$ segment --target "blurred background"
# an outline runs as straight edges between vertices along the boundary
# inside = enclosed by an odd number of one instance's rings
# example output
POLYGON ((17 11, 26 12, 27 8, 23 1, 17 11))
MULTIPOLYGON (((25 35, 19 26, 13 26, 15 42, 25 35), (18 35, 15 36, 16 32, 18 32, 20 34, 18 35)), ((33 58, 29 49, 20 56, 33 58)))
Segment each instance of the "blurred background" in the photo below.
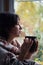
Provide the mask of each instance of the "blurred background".
POLYGON ((43 0, 36 0, 38 1, 32 0, 15 0, 14 4, 15 2, 14 7, 15 13, 17 13, 20 17, 20 22, 23 28, 23 31, 21 35, 18 39, 20 42, 24 42, 22 41, 21 41, 25 35, 29 35, 30 37, 30 35, 34 36, 32 35, 36 36, 39 42, 39 46, 37 55, 34 55, 34 59, 33 57, 34 61, 37 61, 43 65, 43 0))

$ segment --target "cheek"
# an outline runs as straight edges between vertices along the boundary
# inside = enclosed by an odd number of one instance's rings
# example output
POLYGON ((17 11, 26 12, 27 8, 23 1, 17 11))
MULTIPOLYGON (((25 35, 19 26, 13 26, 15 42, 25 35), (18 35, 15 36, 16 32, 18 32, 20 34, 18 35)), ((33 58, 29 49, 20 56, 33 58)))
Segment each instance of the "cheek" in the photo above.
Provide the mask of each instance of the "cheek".
POLYGON ((16 35, 19 34, 20 31, 19 26, 16 26, 16 27, 12 29, 12 33, 16 35))
POLYGON ((12 28, 11 33, 13 35, 15 35, 16 29, 14 28, 12 28))
POLYGON ((14 28, 16 29, 16 32, 19 32, 19 27, 14 28))
POLYGON ((15 28, 15 29, 14 33, 17 34, 19 33, 19 29, 15 28))

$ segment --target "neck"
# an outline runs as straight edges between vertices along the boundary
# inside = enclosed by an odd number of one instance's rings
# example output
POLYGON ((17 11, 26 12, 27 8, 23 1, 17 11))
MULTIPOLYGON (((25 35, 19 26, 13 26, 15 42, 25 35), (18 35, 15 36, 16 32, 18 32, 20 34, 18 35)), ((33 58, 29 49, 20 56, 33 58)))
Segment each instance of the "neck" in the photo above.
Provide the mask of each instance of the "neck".
POLYGON ((11 42, 13 38, 13 36, 10 37, 10 35, 7 40, 3 37, 0 37, 1 42, 2 41, 6 41, 7 43, 11 43, 11 42))
POLYGON ((11 37, 10 35, 7 41, 7 42, 11 43, 14 37, 15 39, 15 36, 13 36, 11 35, 11 37))

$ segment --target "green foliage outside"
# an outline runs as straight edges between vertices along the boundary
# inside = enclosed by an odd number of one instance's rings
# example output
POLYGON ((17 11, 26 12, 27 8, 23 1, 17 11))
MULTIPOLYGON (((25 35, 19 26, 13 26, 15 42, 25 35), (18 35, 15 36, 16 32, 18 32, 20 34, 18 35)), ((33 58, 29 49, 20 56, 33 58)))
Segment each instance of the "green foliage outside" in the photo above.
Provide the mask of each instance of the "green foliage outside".
POLYGON ((41 63, 41 65, 43 65, 43 4, 42 6, 40 2, 19 2, 19 4, 18 8, 16 12, 20 17, 22 21, 21 23, 23 24, 24 28, 24 32, 26 32, 29 36, 29 34, 34 33, 34 35, 36 35, 39 42, 38 54, 34 57, 34 61, 37 61, 41 63), (27 30, 26 28, 27 26, 27 30))

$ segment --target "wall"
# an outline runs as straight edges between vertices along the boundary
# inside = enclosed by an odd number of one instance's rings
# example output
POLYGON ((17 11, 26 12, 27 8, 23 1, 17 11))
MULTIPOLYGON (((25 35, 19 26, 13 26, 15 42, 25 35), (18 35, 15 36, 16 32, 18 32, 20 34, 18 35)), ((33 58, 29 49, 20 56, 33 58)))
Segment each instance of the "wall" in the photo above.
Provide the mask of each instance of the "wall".
POLYGON ((0 0, 0 12, 7 12, 14 13, 14 0, 0 0))

